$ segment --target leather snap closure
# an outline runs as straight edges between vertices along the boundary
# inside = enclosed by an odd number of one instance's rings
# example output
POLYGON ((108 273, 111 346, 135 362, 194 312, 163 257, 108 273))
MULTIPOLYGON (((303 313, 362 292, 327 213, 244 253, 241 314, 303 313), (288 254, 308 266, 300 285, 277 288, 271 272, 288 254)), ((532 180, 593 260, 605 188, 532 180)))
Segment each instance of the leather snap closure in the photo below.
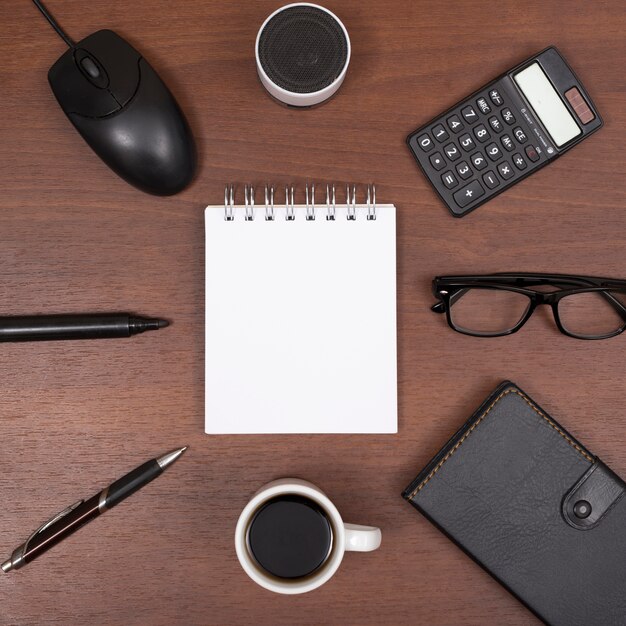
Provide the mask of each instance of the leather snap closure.
POLYGON ((577 530, 588 531, 597 527, 614 506, 626 493, 626 484, 597 458, 593 464, 565 496, 562 502, 562 512, 565 522, 577 530))
POLYGON ((591 514, 592 510, 590 503, 585 500, 580 500, 574 504, 573 511, 575 516, 580 519, 586 519, 591 514))

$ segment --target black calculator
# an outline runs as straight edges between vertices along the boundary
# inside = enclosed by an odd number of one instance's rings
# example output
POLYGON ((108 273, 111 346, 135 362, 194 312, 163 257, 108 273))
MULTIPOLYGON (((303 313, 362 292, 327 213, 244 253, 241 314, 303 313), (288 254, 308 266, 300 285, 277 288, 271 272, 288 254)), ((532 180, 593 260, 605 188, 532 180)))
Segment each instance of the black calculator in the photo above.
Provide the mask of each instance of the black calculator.
POLYGON ((582 85, 555 47, 549 47, 514 68, 465 99, 408 136, 407 142, 418 163, 437 192, 454 216, 462 217, 556 158, 602 126, 602 119, 582 85))

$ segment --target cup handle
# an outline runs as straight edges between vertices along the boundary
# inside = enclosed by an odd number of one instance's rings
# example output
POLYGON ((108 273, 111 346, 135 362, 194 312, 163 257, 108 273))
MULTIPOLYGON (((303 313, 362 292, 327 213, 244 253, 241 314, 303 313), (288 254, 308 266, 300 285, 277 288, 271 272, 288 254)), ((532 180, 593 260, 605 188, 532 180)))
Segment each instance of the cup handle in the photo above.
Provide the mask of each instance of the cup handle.
POLYGON ((345 551, 369 552, 378 549, 381 543, 382 536, 380 528, 344 523, 345 533, 345 551))

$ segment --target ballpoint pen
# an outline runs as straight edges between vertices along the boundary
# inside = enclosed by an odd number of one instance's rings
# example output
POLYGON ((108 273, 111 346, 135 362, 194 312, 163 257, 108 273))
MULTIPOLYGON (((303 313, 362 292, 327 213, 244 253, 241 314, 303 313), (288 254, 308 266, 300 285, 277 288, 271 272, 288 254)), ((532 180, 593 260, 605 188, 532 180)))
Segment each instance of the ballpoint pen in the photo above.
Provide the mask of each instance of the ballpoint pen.
POLYGON ((87 314, 66 314, 48 315, 10 316, 0 317, 0 342, 14 342, 81 339, 121 338, 165 327, 169 324, 166 320, 134 316, 127 313, 91 313, 87 314))
POLYGON ((86 523, 94 519, 119 503, 156 478, 185 452, 188 446, 168 452, 159 458, 150 460, 130 472, 104 489, 99 493, 87 500, 81 500, 60 512, 44 524, 29 537, 26 542, 14 550, 10 558, 1 565, 3 571, 8 572, 12 570, 21 568, 73 533, 86 523))

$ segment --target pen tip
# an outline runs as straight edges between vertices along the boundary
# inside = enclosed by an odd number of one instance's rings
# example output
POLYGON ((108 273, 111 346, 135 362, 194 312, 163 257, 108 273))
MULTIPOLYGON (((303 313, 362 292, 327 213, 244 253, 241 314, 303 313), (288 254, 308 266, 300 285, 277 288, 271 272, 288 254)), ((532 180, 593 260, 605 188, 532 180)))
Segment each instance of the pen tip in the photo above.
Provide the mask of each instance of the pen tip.
POLYGON ((171 451, 160 457, 156 459, 157 462, 161 468, 163 470, 178 459, 188 448, 190 446, 187 446, 171 451))
POLYGON ((169 321, 163 319, 159 319, 158 322, 158 328, 163 328, 169 326, 169 321))
POLYGON ((7 573, 12 570, 13 566, 12 561, 12 559, 8 559, 8 560, 3 563, 2 563, 1 567, 4 572, 7 573))

